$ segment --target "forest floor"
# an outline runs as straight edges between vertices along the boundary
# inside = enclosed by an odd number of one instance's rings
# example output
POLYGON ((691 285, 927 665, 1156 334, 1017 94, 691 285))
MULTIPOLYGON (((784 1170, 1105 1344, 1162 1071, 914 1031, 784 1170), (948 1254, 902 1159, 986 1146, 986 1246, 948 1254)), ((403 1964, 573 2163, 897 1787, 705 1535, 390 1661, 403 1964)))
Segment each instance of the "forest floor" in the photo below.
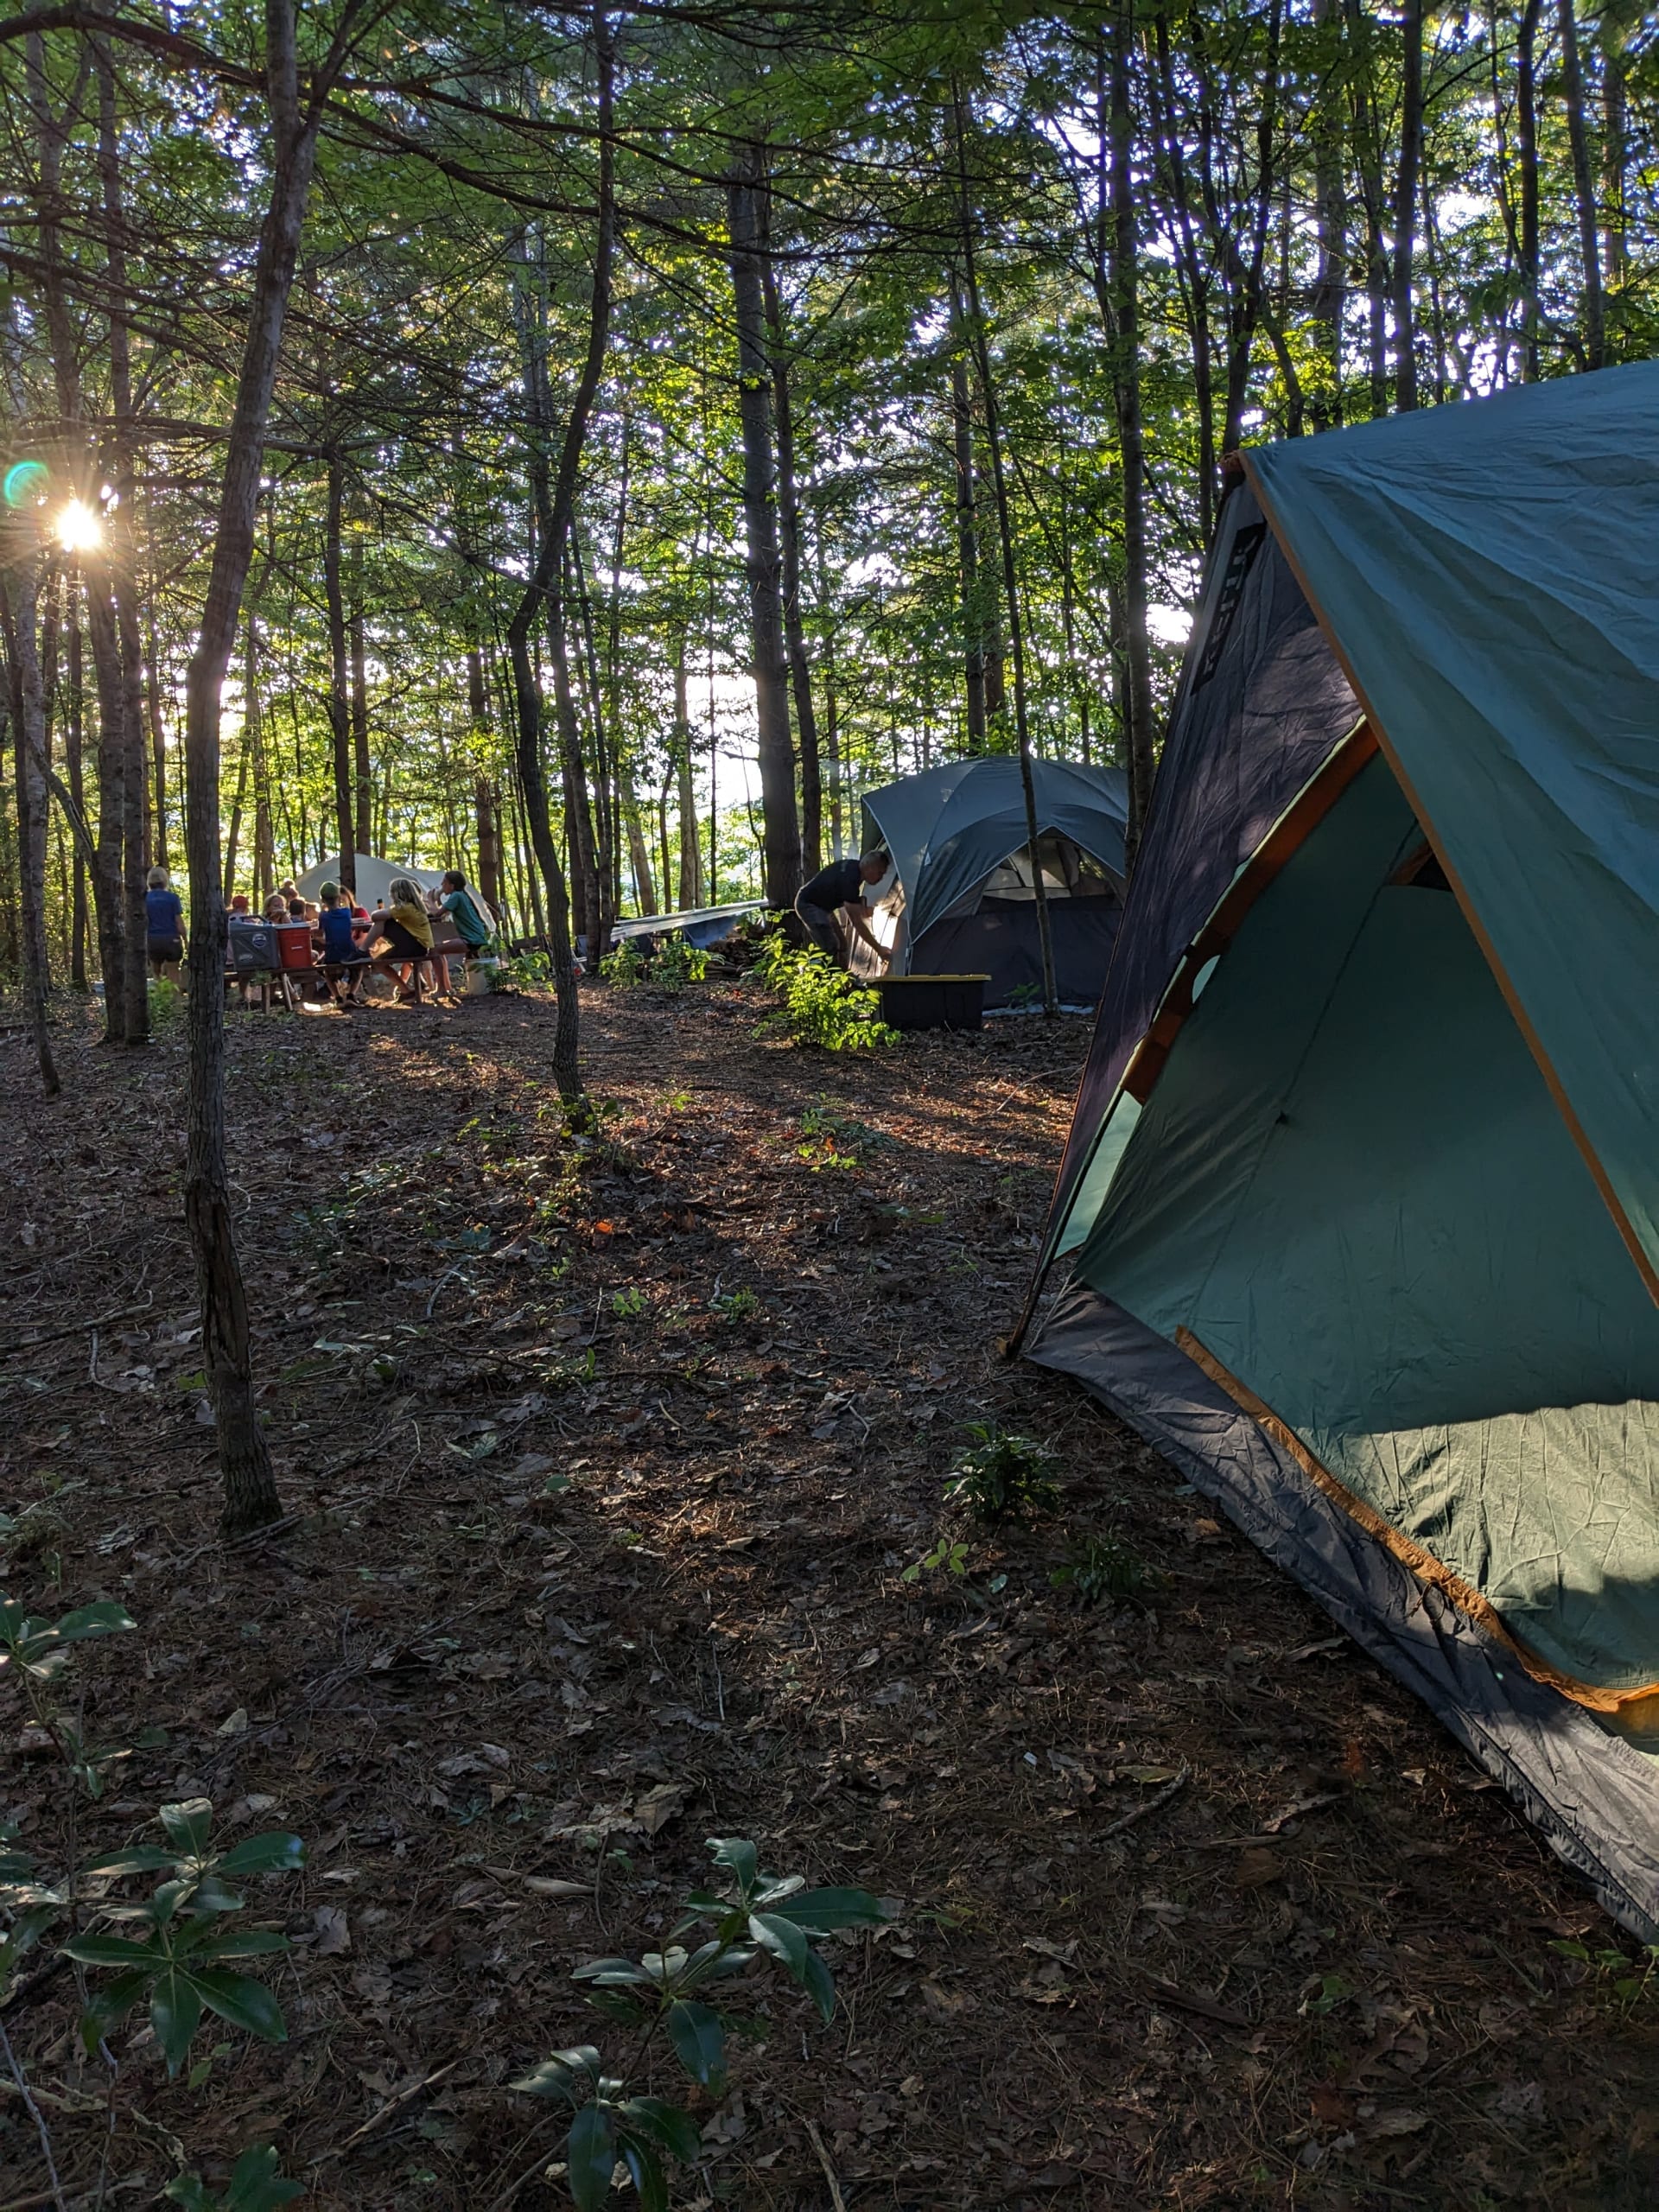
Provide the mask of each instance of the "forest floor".
MULTIPOLYGON (((589 1083, 614 1109, 597 1144, 565 1141, 549 1074, 550 1007, 526 996, 316 1019, 232 1015, 230 1116, 240 1239, 287 1520, 261 1541, 223 1547, 180 1205, 185 1077, 177 1027, 135 1063, 64 1025, 62 1101, 40 1105, 21 1038, 3 1045, 3 1503, 17 1519, 5 1586, 38 1611, 119 1598, 137 1630, 79 1650, 61 1681, 104 1742, 168 1731, 78 1813, 16 1703, 1 1706, 0 1808, 46 1866, 154 1838, 160 1801, 206 1794, 228 1836, 289 1825, 309 1847, 304 1874, 260 1878, 252 1901, 295 1944, 266 1974, 289 2024, 281 2047, 208 2025, 194 2082, 169 2082, 141 2013, 116 2032, 111 2186, 99 2197, 107 2071, 79 2057, 73 1978, 49 1973, 3 2016, 53 2135, 66 2205, 149 2205, 182 2159, 220 2177, 241 2145, 272 2139, 320 2208, 552 2208, 556 2116, 506 2085, 550 2050, 605 2035, 569 1976, 588 1957, 657 1944, 719 1834, 753 1837, 766 1866, 894 1899, 889 1927, 826 1944, 842 2003, 830 2029, 778 1976, 721 2103, 695 2100, 709 2158, 674 2202, 766 2212, 1254 2207, 1377 2212, 1408 2206, 1613 2212, 1659 2202, 1659 1991, 1628 2000, 1553 1943, 1619 1942, 1590 1897, 1433 1722, 1139 1441, 1067 1382, 997 1352, 1020 1303, 1086 1039, 1084 1024, 1020 1021, 845 1059, 757 1040, 755 995, 727 985, 674 1000, 594 991, 583 1007, 589 1083), (1062 1458, 1063 1506, 1044 1522, 991 1536, 945 1516, 940 1488, 974 1419, 1047 1442, 1062 1458), (1077 1535, 1107 1530, 1159 1573, 1143 1602, 1091 1609, 1048 1578, 1077 1535), (966 1573, 901 1578, 946 1526, 967 1543, 966 1573)), ((0 2209, 54 2202, 22 2099, 0 2079, 0 2209)))

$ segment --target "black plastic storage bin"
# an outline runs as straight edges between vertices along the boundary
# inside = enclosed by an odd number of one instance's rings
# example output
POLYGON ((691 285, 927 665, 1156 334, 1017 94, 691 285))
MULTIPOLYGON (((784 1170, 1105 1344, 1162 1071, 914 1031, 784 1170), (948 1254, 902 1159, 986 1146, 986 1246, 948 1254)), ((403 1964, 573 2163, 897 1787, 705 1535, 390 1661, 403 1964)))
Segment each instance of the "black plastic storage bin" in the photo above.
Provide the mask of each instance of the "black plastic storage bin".
POLYGON ((982 1028, 985 985, 990 979, 988 974, 923 975, 881 978, 875 987, 880 994, 882 1020, 899 1031, 916 1031, 927 1029, 976 1030, 982 1028))
POLYGON ((283 963, 275 927, 265 921, 231 918, 228 925, 229 967, 238 976, 279 969, 283 963))

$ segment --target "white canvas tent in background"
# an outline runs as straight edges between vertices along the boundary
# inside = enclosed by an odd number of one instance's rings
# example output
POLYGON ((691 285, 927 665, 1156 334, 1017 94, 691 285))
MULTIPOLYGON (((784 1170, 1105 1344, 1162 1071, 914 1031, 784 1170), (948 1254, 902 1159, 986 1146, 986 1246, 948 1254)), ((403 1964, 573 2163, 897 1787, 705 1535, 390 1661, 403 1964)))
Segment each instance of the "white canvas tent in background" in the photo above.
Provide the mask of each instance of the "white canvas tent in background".
MULTIPOLYGON (((394 862, 378 857, 359 854, 354 856, 355 889, 358 903, 368 908, 388 901, 388 888, 393 878, 405 877, 426 891, 440 888, 443 872, 394 862)), ((338 856, 315 865, 295 880, 302 897, 315 902, 323 882, 339 880, 338 856)))

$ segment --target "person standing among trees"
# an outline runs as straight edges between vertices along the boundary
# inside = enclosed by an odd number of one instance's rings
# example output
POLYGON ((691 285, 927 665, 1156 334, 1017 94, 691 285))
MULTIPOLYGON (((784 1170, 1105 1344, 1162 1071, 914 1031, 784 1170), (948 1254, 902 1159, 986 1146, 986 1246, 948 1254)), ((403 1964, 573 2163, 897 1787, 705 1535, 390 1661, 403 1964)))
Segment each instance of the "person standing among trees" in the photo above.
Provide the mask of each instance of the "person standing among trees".
POLYGON ((145 898, 147 952, 152 975, 182 986, 184 913, 181 900, 171 887, 168 869, 158 864, 149 870, 145 898))
POLYGON ((864 887, 880 881, 891 865, 887 853, 879 850, 856 859, 849 858, 829 864, 806 882, 797 894, 793 910, 813 943, 843 967, 849 966, 852 938, 861 938, 874 954, 885 971, 889 954, 868 926, 864 887))

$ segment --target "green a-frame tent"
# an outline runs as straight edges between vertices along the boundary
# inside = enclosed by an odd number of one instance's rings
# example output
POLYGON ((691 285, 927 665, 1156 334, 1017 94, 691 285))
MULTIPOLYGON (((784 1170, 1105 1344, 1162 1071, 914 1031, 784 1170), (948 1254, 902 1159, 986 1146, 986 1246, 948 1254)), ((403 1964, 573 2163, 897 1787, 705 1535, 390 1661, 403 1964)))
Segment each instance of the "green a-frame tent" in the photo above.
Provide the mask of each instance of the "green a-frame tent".
POLYGON ((1226 503, 1052 1213, 1030 1351, 1116 1407, 1440 1714, 1634 1929, 1659 1940, 1659 365, 1642 365, 1252 450, 1226 503))

